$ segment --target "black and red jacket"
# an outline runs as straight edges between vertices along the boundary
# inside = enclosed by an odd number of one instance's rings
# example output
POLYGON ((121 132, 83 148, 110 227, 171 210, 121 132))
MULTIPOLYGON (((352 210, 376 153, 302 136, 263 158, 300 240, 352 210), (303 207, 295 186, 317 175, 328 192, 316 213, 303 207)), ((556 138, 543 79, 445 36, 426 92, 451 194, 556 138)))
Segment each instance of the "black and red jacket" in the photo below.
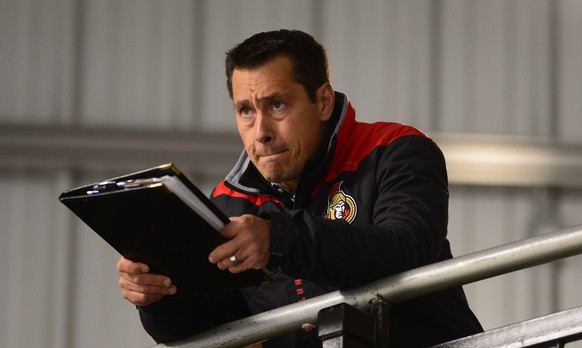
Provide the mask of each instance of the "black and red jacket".
MULTIPOLYGON (((241 290, 240 295, 210 296, 205 300, 212 309, 191 307, 191 311, 217 310, 224 307, 229 313, 220 313, 211 325, 251 314, 258 313, 338 289, 359 286, 380 278, 453 257, 447 240, 448 200, 448 185, 444 157, 434 142, 415 128, 395 123, 380 122, 372 124, 356 122, 354 110, 345 95, 336 92, 336 103, 332 117, 335 128, 324 148, 306 165, 294 195, 263 179, 244 152, 227 178, 218 184, 211 197, 215 204, 229 216, 252 214, 271 220, 271 255, 269 266, 275 269, 272 284, 241 290), (233 299, 237 299, 237 314, 228 309, 233 299)), ((391 347, 428 346, 481 331, 481 326, 469 308, 463 290, 459 287, 390 306, 391 347)), ((173 322, 193 320, 191 327, 208 325, 195 325, 194 315, 175 304, 164 307, 163 302, 141 311, 144 325, 156 340, 175 339, 165 333, 162 325, 155 325, 162 317, 173 322)), ((302 333, 271 341, 279 347, 317 345, 315 335, 302 333)))

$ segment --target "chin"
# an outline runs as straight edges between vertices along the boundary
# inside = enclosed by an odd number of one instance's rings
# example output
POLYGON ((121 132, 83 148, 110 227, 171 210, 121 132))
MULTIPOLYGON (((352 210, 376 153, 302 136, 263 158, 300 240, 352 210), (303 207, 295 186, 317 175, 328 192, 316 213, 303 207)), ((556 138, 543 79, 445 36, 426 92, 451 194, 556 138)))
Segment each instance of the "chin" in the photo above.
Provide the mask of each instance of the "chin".
POLYGON ((273 170, 264 171, 266 170, 262 170, 258 169, 261 174, 267 181, 272 182, 279 182, 279 181, 281 177, 277 173, 272 171, 273 170))
POLYGON ((257 168, 262 175, 266 178, 279 178, 284 170, 281 165, 278 164, 272 161, 269 162, 265 161, 258 165, 257 168))

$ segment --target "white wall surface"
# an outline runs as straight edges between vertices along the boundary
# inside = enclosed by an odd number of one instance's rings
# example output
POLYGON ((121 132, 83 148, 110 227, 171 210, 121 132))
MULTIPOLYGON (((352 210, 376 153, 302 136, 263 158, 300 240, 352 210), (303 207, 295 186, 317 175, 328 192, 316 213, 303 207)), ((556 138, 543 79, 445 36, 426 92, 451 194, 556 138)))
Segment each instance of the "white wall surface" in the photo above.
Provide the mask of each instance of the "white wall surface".
MULTIPOLYGON (((363 121, 391 120, 415 125, 428 132, 540 136, 563 142, 582 142, 582 0, 372 1, 363 2, 328 0, 324 1, 128 0, 0 0, 0 127, 16 124, 77 127, 174 130, 234 131, 232 112, 224 83, 223 52, 253 33, 282 27, 302 29, 311 33, 328 48, 334 86, 348 94, 363 121)), ((153 343, 141 327, 134 307, 120 298, 115 267, 118 255, 56 201, 61 190, 120 174, 107 169, 91 172, 73 166, 38 169, 33 160, 0 165, 0 347, 143 347, 153 343)), ((449 230, 455 256, 528 237, 545 222, 557 228, 582 223, 582 188, 543 188, 452 185, 449 230)), ((581 305, 582 258, 578 256, 560 262, 558 267, 547 265, 465 286, 472 306, 487 329, 557 310, 581 305)), ((199 177, 207 188, 220 177, 199 177)))

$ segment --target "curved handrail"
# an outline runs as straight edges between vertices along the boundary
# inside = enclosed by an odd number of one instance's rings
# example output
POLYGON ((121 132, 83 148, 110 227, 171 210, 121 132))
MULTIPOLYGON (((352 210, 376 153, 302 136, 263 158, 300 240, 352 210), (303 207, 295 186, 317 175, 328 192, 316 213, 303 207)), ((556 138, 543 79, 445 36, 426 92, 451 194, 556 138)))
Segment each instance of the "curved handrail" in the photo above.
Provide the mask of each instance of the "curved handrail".
POLYGON ((399 302, 455 286, 461 285, 541 264, 582 253, 582 224, 572 227, 458 257, 418 268, 378 280, 360 287, 330 292, 321 296, 285 306, 215 327, 183 340, 165 344, 159 344, 154 347, 238 347, 300 330, 304 324, 316 324, 318 312, 322 309, 343 303, 365 310, 369 309, 370 302, 380 298, 390 302, 399 302))

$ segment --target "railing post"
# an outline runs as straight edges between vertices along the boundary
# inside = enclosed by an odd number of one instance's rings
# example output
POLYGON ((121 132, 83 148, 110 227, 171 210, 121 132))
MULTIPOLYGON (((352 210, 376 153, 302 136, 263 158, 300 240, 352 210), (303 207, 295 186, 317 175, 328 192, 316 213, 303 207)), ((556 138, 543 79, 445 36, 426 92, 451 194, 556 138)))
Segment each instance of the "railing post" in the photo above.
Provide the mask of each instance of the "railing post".
POLYGON ((370 311, 374 321, 375 331, 375 348, 389 348, 389 304, 382 297, 377 297, 375 300, 371 301, 371 306, 370 311))
POLYGON ((389 306, 383 299, 379 298, 371 302, 370 314, 364 312, 350 305, 343 303, 321 310, 318 314, 318 334, 324 348, 388 348, 388 326, 389 306))
POLYGON ((318 334, 324 348, 374 348, 374 327, 372 317, 368 314, 356 308, 345 303, 343 303, 321 310, 318 314, 318 334))

